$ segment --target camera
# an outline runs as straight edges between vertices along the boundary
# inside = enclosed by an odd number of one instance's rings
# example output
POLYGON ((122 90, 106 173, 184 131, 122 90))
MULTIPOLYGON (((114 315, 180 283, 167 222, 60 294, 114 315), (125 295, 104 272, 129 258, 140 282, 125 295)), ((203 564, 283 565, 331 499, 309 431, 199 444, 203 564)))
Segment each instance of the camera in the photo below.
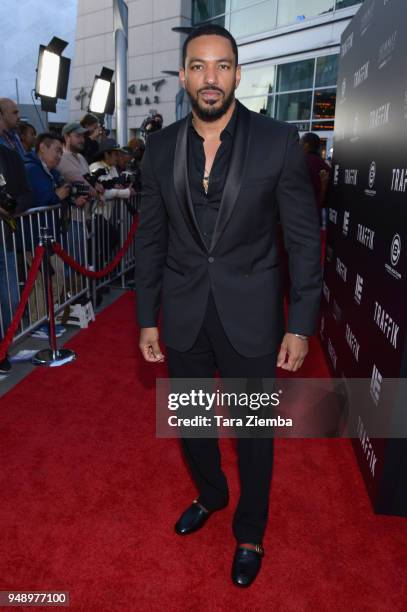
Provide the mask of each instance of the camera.
POLYGON ((0 174, 0 206, 6 213, 2 213, 2 217, 12 231, 15 231, 17 226, 16 220, 13 217, 17 207, 17 202, 7 191, 7 183, 3 174, 0 174))
POLYGON ((70 186, 70 197, 73 198, 77 198, 81 196, 89 197, 90 193, 90 185, 80 182, 73 182, 70 186))
POLYGON ((144 133, 145 136, 148 136, 149 134, 162 129, 163 119, 161 115, 155 111, 150 111, 149 115, 143 122, 140 128, 144 133))

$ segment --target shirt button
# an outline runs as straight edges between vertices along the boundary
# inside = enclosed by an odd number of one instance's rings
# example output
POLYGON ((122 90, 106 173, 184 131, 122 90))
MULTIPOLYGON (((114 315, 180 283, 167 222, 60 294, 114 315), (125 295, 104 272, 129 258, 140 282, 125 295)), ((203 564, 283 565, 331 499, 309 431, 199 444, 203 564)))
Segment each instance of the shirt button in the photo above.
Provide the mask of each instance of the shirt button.
POLYGON ((213 263, 215 261, 214 257, 209 257, 208 260, 209 263, 213 263))

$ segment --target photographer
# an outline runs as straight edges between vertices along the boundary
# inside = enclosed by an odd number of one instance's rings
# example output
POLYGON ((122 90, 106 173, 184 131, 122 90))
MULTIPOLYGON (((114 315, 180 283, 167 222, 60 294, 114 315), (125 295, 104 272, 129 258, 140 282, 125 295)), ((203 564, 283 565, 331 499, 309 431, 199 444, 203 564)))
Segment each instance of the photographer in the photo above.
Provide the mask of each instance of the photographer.
POLYGON ((121 149, 113 139, 108 138, 101 143, 95 161, 91 164, 90 169, 92 175, 96 177, 99 183, 105 187, 104 196, 106 200, 111 200, 117 198, 124 199, 128 199, 134 194, 134 190, 130 186, 126 186, 125 181, 119 175, 117 168, 119 160, 119 153, 128 151, 121 149))
POLYGON ((102 135, 102 128, 98 118, 91 113, 86 113, 80 121, 81 126, 86 130, 84 137, 85 141, 82 153, 89 165, 92 163, 99 149, 99 145, 102 135))
POLYGON ((85 146, 85 134, 87 130, 83 128, 79 122, 74 122, 64 125, 62 132, 64 140, 64 148, 61 160, 57 168, 67 182, 68 183, 82 183, 89 187, 89 194, 91 198, 96 198, 100 199, 104 191, 103 186, 98 183, 94 188, 89 181, 84 177, 90 173, 90 171, 88 163, 82 154, 85 146))
MULTIPOLYGON (((38 136, 35 146, 35 151, 27 155, 26 168, 28 178, 33 192, 35 207, 51 206, 60 204, 69 198, 71 189, 68 183, 61 182, 61 176, 57 168, 60 163, 63 152, 62 140, 58 135, 51 133, 43 133, 38 136)), ((74 204, 79 207, 83 207, 87 201, 86 196, 80 196, 74 200, 74 204)))
MULTIPOLYGON (((26 170, 33 194, 34 204, 33 210, 41 207, 62 206, 60 217, 52 211, 42 212, 37 215, 33 215, 31 225, 28 218, 25 219, 25 248, 30 252, 26 258, 31 259, 40 231, 40 227, 48 227, 57 241, 61 240, 60 236, 61 232, 70 231, 70 206, 74 205, 81 209, 86 203, 88 198, 84 196, 71 198, 71 187, 63 181, 61 175, 56 169, 60 162, 63 153, 62 140, 58 135, 51 133, 43 133, 38 136, 35 146, 35 151, 27 155, 26 170)), ((37 282, 39 299, 37 308, 37 302, 33 294, 30 299, 32 318, 35 322, 46 314, 46 306, 43 294, 42 279, 38 277, 37 282)), ((58 285, 61 290, 63 285, 64 265, 57 256, 53 255, 51 259, 52 266, 55 272, 53 276, 53 289, 56 296, 58 285)), ((66 239, 63 234, 62 242, 66 239)))
MULTIPOLYGON (((28 184, 22 159, 18 153, 0 143, 0 227, 0 284, 0 338, 1 340, 11 322, 19 301, 18 279, 14 249, 13 232, 15 228, 14 215, 30 208, 32 201, 32 195, 28 184)), ((0 374, 7 374, 11 368, 7 356, 0 364, 0 374)), ((0 109, 0 139, 6 128, 2 113, 0 109)))
POLYGON ((140 128, 144 132, 144 136, 147 140, 148 135, 154 132, 161 130, 163 125, 163 119, 162 115, 154 111, 150 111, 149 115, 143 122, 140 128))

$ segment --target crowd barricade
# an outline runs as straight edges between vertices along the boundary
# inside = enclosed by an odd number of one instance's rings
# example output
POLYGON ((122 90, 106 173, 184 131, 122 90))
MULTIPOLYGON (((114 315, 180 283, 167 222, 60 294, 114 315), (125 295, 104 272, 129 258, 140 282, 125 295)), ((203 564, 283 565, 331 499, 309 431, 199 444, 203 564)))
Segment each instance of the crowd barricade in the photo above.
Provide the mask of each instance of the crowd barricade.
MULTIPOLYGON (((133 224, 136 207, 136 197, 126 202, 118 199, 107 203, 103 208, 81 209, 72 206, 68 208, 62 205, 32 209, 17 217, 15 232, 11 231, 8 223, 0 217, 0 340, 4 338, 16 312, 33 262, 36 249, 40 243, 41 228, 47 228, 66 257, 66 263, 55 251, 51 258, 53 295, 55 316, 60 314, 73 303, 86 297, 92 300, 94 308, 97 302, 97 292, 107 285, 118 281, 121 287, 126 287, 126 274, 131 271, 135 263, 134 241, 128 242, 118 265, 106 276, 90 278, 79 271, 79 267, 96 272, 106 267, 118 254, 125 244, 133 224), (68 257, 76 262, 78 270, 67 263, 68 257)), ((14 343, 48 321, 44 264, 42 260, 25 308, 14 337, 14 343)))

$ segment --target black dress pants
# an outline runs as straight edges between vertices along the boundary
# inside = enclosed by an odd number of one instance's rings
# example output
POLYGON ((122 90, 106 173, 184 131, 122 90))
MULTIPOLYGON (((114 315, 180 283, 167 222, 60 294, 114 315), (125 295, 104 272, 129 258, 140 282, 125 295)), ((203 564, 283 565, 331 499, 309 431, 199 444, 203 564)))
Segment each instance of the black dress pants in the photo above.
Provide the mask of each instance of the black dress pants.
MULTIPOLYGON (((222 378, 262 378, 273 379, 275 375, 276 361, 277 356, 275 352, 260 357, 252 358, 245 357, 236 352, 226 335, 218 315, 212 294, 209 294, 207 306, 203 324, 194 346, 186 352, 179 352, 167 346, 167 361, 170 378, 212 378, 217 370, 222 378)), ((273 462, 273 438, 237 438, 238 462, 241 490, 233 522, 233 532, 237 541, 241 543, 246 542, 261 543, 267 522, 270 486, 273 462)), ((199 492, 198 501, 211 511, 228 503, 228 487, 226 478, 221 466, 221 458, 217 438, 181 438, 184 454, 199 492)))

